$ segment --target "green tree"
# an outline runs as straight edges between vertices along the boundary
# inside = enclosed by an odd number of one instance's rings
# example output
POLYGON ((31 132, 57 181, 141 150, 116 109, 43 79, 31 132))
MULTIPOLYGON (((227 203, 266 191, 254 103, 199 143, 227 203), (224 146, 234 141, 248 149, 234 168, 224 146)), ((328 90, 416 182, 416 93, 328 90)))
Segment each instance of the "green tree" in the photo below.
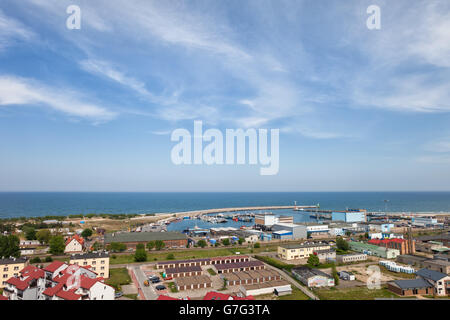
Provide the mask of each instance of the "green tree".
POLYGON ((337 237, 336 242, 337 249, 338 249, 342 251, 348 251, 349 249, 349 245, 347 241, 346 241, 341 237, 337 237))
POLYGON ((150 250, 154 249, 156 245, 155 246, 155 241, 151 241, 147 243, 147 249, 150 250))
POLYGON ((155 242, 155 246, 156 250, 161 250, 165 247, 165 243, 161 240, 156 240, 155 242))
POLYGON ((172 253, 171 253, 167 255, 166 258, 168 260, 174 260, 175 258, 174 254, 172 253))
POLYGON ((143 262, 147 261, 147 253, 145 249, 137 249, 135 253, 134 260, 137 262, 143 262))
POLYGON ((13 257, 20 257, 20 240, 17 236, 13 235, 10 235, 6 236, 0 235, 0 257, 6 257, 4 258, 13 257))
POLYGON ((45 259, 45 262, 52 262, 53 260, 51 256, 47 256, 45 259))
POLYGON ((87 238, 91 237, 93 233, 92 229, 88 228, 87 228, 83 230, 81 234, 82 237, 86 239, 87 238))
POLYGON ((227 238, 226 238, 222 240, 223 245, 227 246, 230 245, 230 240, 227 238))
POLYGON ((245 241, 245 239, 241 237, 241 239, 240 237, 238 241, 239 245, 242 245, 245 241))
POLYGON ((49 243, 50 247, 50 248, 49 252, 54 255, 60 255, 64 254, 65 246, 65 242, 63 237, 61 236, 55 236, 51 238, 49 243))
POLYGON ((317 267, 320 263, 318 256, 314 254, 310 254, 309 259, 308 257, 307 264, 311 267, 317 267))
POLYGON ((29 227, 25 227, 23 230, 25 234, 26 239, 29 240, 36 240, 36 232, 35 228, 29 227))
POLYGON ((127 248, 125 244, 116 242, 112 242, 108 247, 110 251, 115 252, 122 252, 126 250, 126 248, 127 248))
POLYGON ((197 244, 199 247, 203 248, 207 246, 207 244, 205 240, 202 239, 198 241, 197 244))
POLYGON ((254 245, 255 250, 256 248, 260 248, 260 243, 258 242, 257 241, 254 245))
POLYGON ((339 285, 339 278, 336 268, 335 264, 333 264, 332 267, 332 275, 334 279, 335 283, 335 285, 339 285))
POLYGON ((145 250, 145 245, 141 243, 140 243, 136 245, 136 249, 138 250, 143 249, 145 250))
POLYGON ((42 244, 48 244, 50 240, 51 236, 51 232, 47 229, 41 229, 43 230, 39 230, 36 234, 36 239, 42 244))
POLYGON ((102 245, 98 242, 97 241, 92 245, 92 249, 95 251, 97 251, 101 249, 102 247, 102 245))
POLYGON ((35 257, 31 259, 30 258, 30 263, 40 263, 42 262, 40 258, 41 257, 35 257))

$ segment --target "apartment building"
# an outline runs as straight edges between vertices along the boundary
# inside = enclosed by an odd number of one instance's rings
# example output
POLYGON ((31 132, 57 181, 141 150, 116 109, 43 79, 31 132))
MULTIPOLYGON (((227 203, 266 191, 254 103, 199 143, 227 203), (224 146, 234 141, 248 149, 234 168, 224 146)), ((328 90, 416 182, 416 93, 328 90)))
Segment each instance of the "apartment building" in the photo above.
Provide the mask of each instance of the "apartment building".
POLYGON ((7 280, 3 295, 10 300, 114 300, 115 289, 105 283, 103 278, 97 278, 96 273, 86 267, 69 264, 60 261, 56 261, 42 269, 31 265, 27 266, 20 271, 18 276, 12 277, 7 280))
POLYGON ((278 255, 281 259, 288 260, 303 259, 308 257, 315 252, 319 251, 330 250, 331 246, 325 243, 304 243, 302 244, 291 244, 278 246, 278 250, 277 251, 278 255))
POLYGON ((20 270, 24 269, 27 264, 27 259, 25 258, 6 258, 8 259, 2 258, 4 259, 0 259, 0 288, 4 288, 6 285, 7 280, 12 277, 20 275, 19 274, 20 270))
POLYGON ((73 254, 70 259, 69 263, 72 264, 85 267, 90 266, 90 269, 97 273, 101 277, 105 278, 109 278, 109 270, 110 260, 108 252, 88 252, 90 253, 78 254, 73 254))

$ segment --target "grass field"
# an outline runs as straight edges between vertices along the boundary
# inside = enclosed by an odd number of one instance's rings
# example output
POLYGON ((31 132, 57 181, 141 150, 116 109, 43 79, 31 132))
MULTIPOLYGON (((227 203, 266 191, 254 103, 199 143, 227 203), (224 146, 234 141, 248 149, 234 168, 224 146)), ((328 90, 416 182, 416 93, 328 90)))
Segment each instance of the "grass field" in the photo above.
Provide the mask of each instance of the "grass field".
POLYGON ((299 289, 297 287, 293 286, 292 287, 292 294, 278 297, 278 300, 310 300, 310 298, 299 289))
POLYGON ((324 288, 318 289, 314 289, 313 292, 322 300, 372 300, 376 298, 399 298, 401 297, 389 291, 385 288, 370 290, 366 287, 353 287, 355 288, 335 289, 324 288))
POLYGON ((138 300, 138 295, 136 294, 126 294, 123 296, 134 300, 138 300))
POLYGON ((110 275, 109 279, 105 280, 106 284, 113 286, 116 290, 120 291, 122 285, 126 285, 131 283, 131 278, 126 268, 118 268, 114 269, 110 269, 110 275))
POLYGON ((271 258, 272 257, 260 256, 255 256, 255 258, 268 264, 279 269, 284 269, 290 271, 291 271, 292 268, 296 266, 296 265, 291 264, 287 264, 277 259, 271 258))
MULTIPOLYGON (((205 258, 221 256, 234 255, 237 251, 241 254, 246 254, 263 252, 270 251, 275 251, 278 245, 261 245, 261 247, 253 249, 247 248, 223 248, 199 249, 183 250, 171 251, 171 252, 176 260, 188 259, 205 258)), ((114 255, 113 253, 110 260, 110 264, 125 264, 134 263, 134 254, 118 254, 114 255)), ((147 253, 147 262, 158 261, 163 261, 167 260, 167 251, 156 252, 152 251, 147 253)))

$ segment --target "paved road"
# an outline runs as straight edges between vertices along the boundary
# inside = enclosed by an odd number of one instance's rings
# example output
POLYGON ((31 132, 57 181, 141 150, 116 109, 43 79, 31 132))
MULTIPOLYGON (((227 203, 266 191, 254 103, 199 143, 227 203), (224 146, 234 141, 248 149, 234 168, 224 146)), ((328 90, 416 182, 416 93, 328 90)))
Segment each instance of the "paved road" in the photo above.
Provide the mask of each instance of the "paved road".
POLYGON ((140 268, 139 266, 130 266, 131 269, 136 278, 138 289, 140 293, 144 296, 145 300, 156 300, 158 296, 158 295, 151 286, 147 287, 143 285, 143 282, 148 279, 147 278, 145 274, 140 268))
POLYGON ((293 285, 299 289, 309 297, 314 300, 320 300, 315 294, 306 288, 301 285, 285 271, 272 266, 267 264, 265 264, 266 266, 267 267, 278 272, 279 273, 293 285))

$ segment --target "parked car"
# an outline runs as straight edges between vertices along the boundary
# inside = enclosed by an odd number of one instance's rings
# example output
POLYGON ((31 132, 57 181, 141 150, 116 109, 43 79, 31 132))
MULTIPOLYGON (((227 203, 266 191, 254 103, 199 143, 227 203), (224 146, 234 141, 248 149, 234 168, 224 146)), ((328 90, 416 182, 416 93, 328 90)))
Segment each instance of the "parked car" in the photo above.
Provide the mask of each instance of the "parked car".
POLYGON ((144 286, 148 287, 149 285, 149 281, 146 280, 143 282, 144 286))
POLYGON ((158 285, 154 288, 156 288, 156 290, 161 291, 161 290, 165 290, 167 288, 163 285, 158 285))
POLYGON ((152 284, 153 282, 153 284, 158 283, 162 281, 158 278, 154 278, 150 280, 152 284))
POLYGON ((169 280, 173 280, 173 277, 167 277, 163 279, 167 281, 169 280))
POLYGON ((123 292, 120 291, 115 293, 115 297, 116 299, 122 297, 123 296, 123 292))

